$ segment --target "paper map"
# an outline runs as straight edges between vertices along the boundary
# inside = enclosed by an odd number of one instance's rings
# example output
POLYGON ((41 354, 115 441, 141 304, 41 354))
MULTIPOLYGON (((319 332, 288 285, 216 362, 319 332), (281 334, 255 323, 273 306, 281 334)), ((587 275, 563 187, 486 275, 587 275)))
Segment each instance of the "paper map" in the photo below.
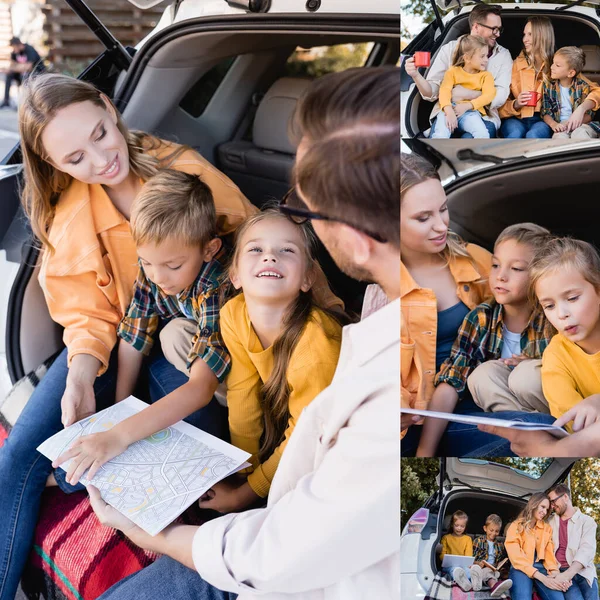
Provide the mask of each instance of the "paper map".
MULTIPOLYGON (((123 453, 104 464, 93 479, 89 481, 83 476, 80 481, 85 485, 91 483, 99 489, 104 500, 122 513, 151 535, 155 535, 168 525, 215 483, 248 465, 246 461, 249 454, 180 420, 180 422, 132 445, 123 453)), ((39 446, 38 450, 52 461, 62 454, 79 437, 108 430, 121 421, 148 407, 146 403, 131 396, 126 399, 57 433, 39 446)), ((61 467, 67 469, 70 461, 66 461, 61 467)))

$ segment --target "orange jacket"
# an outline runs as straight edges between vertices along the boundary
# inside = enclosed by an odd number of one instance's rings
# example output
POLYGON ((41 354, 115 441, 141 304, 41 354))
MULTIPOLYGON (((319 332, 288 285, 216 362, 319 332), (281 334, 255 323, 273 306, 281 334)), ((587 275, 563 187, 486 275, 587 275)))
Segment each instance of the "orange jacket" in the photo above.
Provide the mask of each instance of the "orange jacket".
MULTIPOLYGON (((437 303, 434 293, 431 289, 421 288, 414 280, 405 266, 401 264, 401 406, 422 409, 427 407, 434 390, 437 326, 437 303)), ((491 253, 477 245, 467 244, 467 250, 472 260, 465 257, 459 257, 449 263, 451 273, 457 285, 456 293, 459 299, 471 309, 481 303, 490 293, 487 280, 491 265, 491 253)))
MULTIPOLYGON (((128 222, 115 207, 100 184, 89 185, 75 180, 60 196, 48 238, 56 251, 43 253, 39 278, 52 319, 65 328, 63 339, 68 349, 69 365, 73 356, 80 354, 90 354, 102 362, 98 375, 106 370, 110 354, 116 342, 116 327, 130 302, 134 283, 138 269, 136 248, 132 239, 128 222)), ((257 210, 245 197, 235 184, 196 152, 188 150, 179 156, 171 168, 201 176, 212 191, 216 207, 219 232, 225 234, 232 232, 248 216, 257 210)), ((173 153, 174 144, 165 143, 150 153, 161 158, 173 153)))
MULTIPOLYGON (((515 117, 521 118, 532 117, 536 112, 539 113, 541 109, 543 81, 543 66, 536 78, 534 66, 529 65, 525 57, 524 51, 522 51, 513 62, 512 74, 509 97, 506 102, 499 110, 499 114, 501 118, 515 117), (514 109, 513 101, 517 98, 520 93, 525 91, 537 91, 539 94, 538 104, 534 107, 526 106, 522 107, 518 110, 514 109)), ((594 111, 600 107, 600 86, 581 75, 580 76, 591 85, 592 90, 586 99, 588 99, 594 102, 594 111)))
POLYGON ((555 550, 552 537, 552 529, 550 524, 538 520, 533 530, 524 529, 520 532, 517 531, 517 522, 511 523, 506 534, 505 547, 512 566, 516 569, 521 571, 531 578, 537 570, 533 565, 535 553, 537 553, 537 559, 542 562, 548 572, 560 569, 555 556, 555 550))

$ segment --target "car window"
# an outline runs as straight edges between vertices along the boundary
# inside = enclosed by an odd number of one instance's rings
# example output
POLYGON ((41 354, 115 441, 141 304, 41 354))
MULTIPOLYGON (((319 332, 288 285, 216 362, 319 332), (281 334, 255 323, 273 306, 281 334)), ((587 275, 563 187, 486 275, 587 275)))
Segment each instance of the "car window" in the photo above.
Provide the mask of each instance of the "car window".
POLYGON ((532 479, 539 479, 553 462, 554 458, 520 458, 500 457, 490 461, 475 459, 458 459, 461 463, 480 464, 485 463, 503 465, 512 469, 520 474, 528 477, 532 479))
POLYGON ((202 115, 219 86, 236 59, 236 55, 224 59, 208 71, 194 84, 181 101, 179 106, 192 116, 196 118, 202 115))
POLYGON ((364 66, 374 43, 345 44, 308 48, 298 47, 288 59, 285 68, 284 75, 292 77, 308 77, 315 78, 329 73, 342 71, 349 68, 364 66))

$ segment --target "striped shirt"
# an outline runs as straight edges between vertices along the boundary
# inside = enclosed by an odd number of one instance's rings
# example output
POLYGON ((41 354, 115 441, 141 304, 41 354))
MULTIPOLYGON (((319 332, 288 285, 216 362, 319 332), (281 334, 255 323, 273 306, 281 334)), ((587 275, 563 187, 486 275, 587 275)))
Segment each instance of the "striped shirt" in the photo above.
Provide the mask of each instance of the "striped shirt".
MULTIPOLYGON (((456 389, 458 393, 462 393, 466 386, 467 378, 478 365, 486 361, 500 359, 503 345, 503 307, 494 300, 490 300, 479 305, 467 314, 460 328, 449 357, 442 365, 436 377, 435 384, 447 383, 456 389)), ((532 313, 526 328, 521 332, 521 353, 531 359, 539 359, 554 334, 554 330, 540 309, 532 313)))
POLYGON ((177 295, 167 295, 155 284, 146 277, 141 263, 134 286, 133 299, 118 327, 117 334, 123 340, 145 355, 149 354, 154 342, 154 336, 160 324, 181 317, 194 320, 198 325, 187 359, 188 369, 197 358, 203 359, 221 383, 229 372, 231 360, 221 335, 219 321, 219 294, 225 271, 223 264, 228 252, 223 247, 211 262, 204 263, 199 274, 192 284, 177 295))

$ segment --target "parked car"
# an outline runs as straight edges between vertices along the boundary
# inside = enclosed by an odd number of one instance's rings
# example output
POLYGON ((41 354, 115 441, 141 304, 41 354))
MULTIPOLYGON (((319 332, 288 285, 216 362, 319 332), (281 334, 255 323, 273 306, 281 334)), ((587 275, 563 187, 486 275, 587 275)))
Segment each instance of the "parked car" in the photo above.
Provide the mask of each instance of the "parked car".
MULTIPOLYGON (((557 48, 569 45, 581 46, 586 53, 586 64, 582 74, 589 79, 600 84, 600 12, 597 8, 600 4, 599 0, 593 0, 584 7, 575 2, 559 4, 542 2, 528 3, 507 2, 499 3, 502 8, 502 19, 504 30, 498 40, 499 44, 508 49, 514 59, 522 49, 522 35, 527 18, 534 16, 547 16, 551 18, 555 32, 557 48)), ((404 56, 412 55, 417 51, 427 51, 431 53, 431 63, 435 62, 435 57, 441 46, 469 32, 468 16, 475 4, 475 0, 430 0, 435 16, 434 20, 421 31, 403 51, 404 56), (443 17, 441 11, 447 11, 443 17)), ((411 77, 407 76, 403 63, 401 69, 401 94, 402 120, 401 129, 403 137, 425 136, 430 127, 429 118, 434 104, 422 99, 411 77)), ((423 68, 421 73, 426 76, 427 69, 423 68)))
MULTIPOLYGON (((478 459, 441 458, 437 490, 409 519, 401 534, 401 590, 402 598, 417 600, 426 596, 441 565, 436 549, 443 535, 450 532, 451 515, 457 510, 464 510, 469 517, 467 535, 482 534, 482 528, 488 515, 494 513, 500 516, 503 522, 502 533, 508 523, 515 519, 533 493, 546 491, 554 485, 566 480, 575 460, 566 458, 546 458, 534 468, 523 470, 506 465, 478 459)), ((503 541, 505 536, 498 536, 498 540, 503 541)))
MULTIPOLYGON (((287 125, 298 98, 310 81, 289 60, 299 47, 308 66, 311 59, 310 49, 362 44, 368 51, 362 66, 395 65, 400 56, 399 6, 390 0, 377 0, 371 3, 314 0, 178 1, 167 8, 156 29, 134 49, 125 49, 80 0, 69 0, 69 4, 94 31, 107 48, 80 76, 106 93, 121 111, 128 126, 195 147, 206 158, 229 176, 258 207, 288 191, 296 147, 287 136, 287 125)), ((85 493, 67 497, 54 490, 45 497, 29 569, 23 582, 27 592, 51 598, 93 598, 115 581, 150 562, 154 557, 136 549, 119 534, 103 529, 91 514, 85 493)), ((21 208, 18 189, 22 170, 18 145, 0 165, 0 249, 6 249, 8 260, 21 263, 10 294, 6 333, 7 362, 12 382, 18 381, 62 348, 62 330, 50 318, 37 278, 39 252, 21 208)), ((364 286, 342 275, 323 249, 324 268, 335 290, 353 310, 359 307, 364 286)), ((157 3, 134 0, 138 7, 157 3)))

